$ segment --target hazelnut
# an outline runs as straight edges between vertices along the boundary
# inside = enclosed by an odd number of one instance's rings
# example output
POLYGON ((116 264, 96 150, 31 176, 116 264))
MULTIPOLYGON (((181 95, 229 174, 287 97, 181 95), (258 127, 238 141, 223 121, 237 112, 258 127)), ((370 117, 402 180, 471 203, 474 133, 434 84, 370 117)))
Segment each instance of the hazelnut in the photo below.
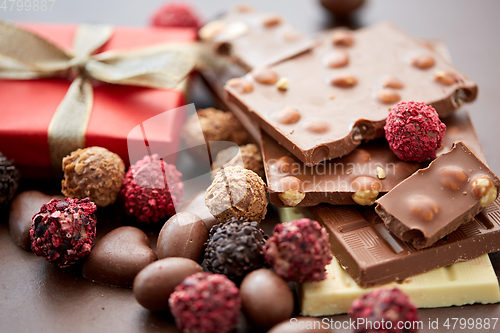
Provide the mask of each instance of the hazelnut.
POLYGON ((452 85, 457 82, 457 79, 455 74, 451 72, 447 71, 437 71, 434 75, 434 80, 439 83, 448 86, 452 85))
POLYGON ((364 205, 368 206, 373 205, 378 196, 381 185, 379 181, 373 177, 365 176, 361 176, 353 180, 350 187, 356 192, 352 195, 352 199, 359 205, 364 205))
POLYGON ((348 65, 349 61, 349 58, 348 53, 342 50, 334 50, 326 59, 326 63, 329 68, 339 68, 348 65))
POLYGON ((331 83, 333 86, 345 88, 353 87, 357 84, 357 80, 354 76, 348 75, 343 75, 332 78, 331 83))
POLYGON ((416 216, 425 221, 431 221, 434 217, 439 211, 439 208, 435 202, 431 199, 425 196, 419 195, 420 196, 415 196, 411 198, 408 202, 409 208, 411 213, 416 216))
POLYGON ((229 80, 226 84, 230 87, 236 90, 240 94, 252 92, 253 90, 253 84, 247 80, 242 78, 234 78, 229 80))
POLYGON ((490 178, 487 176, 482 176, 475 179, 471 184, 471 188, 472 194, 476 199, 480 199, 480 203, 481 207, 485 207, 494 201, 497 197, 497 188, 490 178))
POLYGON ((284 78, 280 78, 276 84, 275 84, 278 89, 282 91, 286 91, 288 88, 289 81, 288 78, 282 77, 284 78))
POLYGON ((308 131, 317 134, 325 133, 325 132, 329 131, 330 127, 331 126, 327 123, 323 121, 319 120, 310 120, 304 124, 304 128, 308 131))
POLYGON ((301 117, 301 114, 295 109, 291 107, 285 107, 275 112, 273 112, 272 117, 274 119, 278 122, 282 124, 291 124, 295 123, 299 121, 301 117))
POLYGON ((404 85, 400 79, 393 77, 388 77, 382 83, 382 87, 384 88, 401 89, 405 86, 404 85))
POLYGON ((304 198, 305 194, 302 189, 303 185, 301 180, 295 177, 291 176, 287 176, 281 180, 281 185, 285 192, 277 194, 285 206, 293 207, 298 205, 304 198))
POLYGON ((226 25, 225 21, 219 20, 215 20, 208 23, 202 27, 199 31, 199 36, 201 40, 211 40, 223 30, 226 25))
POLYGON ((459 168, 453 167, 447 167, 439 170, 440 180, 441 184, 452 190, 456 190, 460 188, 467 180, 467 176, 463 170, 459 168))
POLYGON ((263 26, 266 27, 273 27, 281 24, 282 23, 282 19, 280 16, 276 15, 270 15, 266 17, 265 17, 263 21, 263 26))
POLYGON ((292 158, 288 156, 284 156, 280 158, 275 162, 274 166, 278 172, 287 174, 292 173, 297 169, 298 165, 293 158, 292 158))
POLYGON ((354 39, 353 34, 351 31, 342 29, 343 30, 337 30, 333 32, 332 37, 332 43, 336 46, 340 46, 349 47, 353 45, 354 43, 354 39))
POLYGON ((378 100, 383 103, 386 104, 392 104, 397 102, 401 99, 400 95, 396 91, 389 89, 382 89, 378 91, 377 91, 376 95, 378 100))
POLYGON ((411 64, 415 67, 416 67, 420 69, 427 69, 432 67, 435 65, 435 61, 433 57, 429 55, 420 55, 413 58, 412 57, 411 64))
POLYGON ((278 82, 279 78, 278 74, 272 70, 268 68, 257 68, 252 70, 250 74, 256 82, 269 85, 274 84, 278 82))

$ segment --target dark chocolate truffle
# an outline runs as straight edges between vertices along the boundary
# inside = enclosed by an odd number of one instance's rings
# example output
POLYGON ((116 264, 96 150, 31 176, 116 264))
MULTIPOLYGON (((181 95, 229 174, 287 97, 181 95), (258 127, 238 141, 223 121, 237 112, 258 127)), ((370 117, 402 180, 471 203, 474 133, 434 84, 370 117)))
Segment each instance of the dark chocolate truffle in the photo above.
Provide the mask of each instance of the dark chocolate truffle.
POLYGON ((125 170, 124 163, 118 155, 102 147, 91 147, 83 149, 78 149, 62 159, 62 168, 64 172, 64 180, 62 180, 62 192, 66 197, 83 199, 87 197, 99 207, 104 207, 114 203, 118 195, 123 181, 125 170))
POLYGON ((311 220, 307 218, 297 220, 276 225, 274 232, 265 245, 264 249, 265 259, 270 266, 274 269, 276 273, 287 281, 294 282, 310 282, 324 280, 326 276, 325 266, 329 264, 333 257, 330 251, 330 246, 328 234, 325 228, 316 221, 311 220))
POLYGON ((96 216, 95 218, 96 205, 87 198, 81 200, 77 199, 65 198, 64 201, 56 199, 52 199, 49 203, 43 204, 39 212, 33 216, 32 222, 32 227, 30 231, 31 245, 32 250, 36 255, 45 257, 48 262, 55 263, 62 268, 67 267, 89 254, 95 239, 96 227, 96 216))
POLYGON ((177 327, 184 332, 209 333, 228 333, 236 326, 241 305, 241 301, 238 288, 232 281, 228 280, 226 276, 218 274, 202 273, 197 273, 186 278, 181 284, 176 287, 174 293, 170 294, 169 303, 170 309, 176 320, 177 327))
POLYGON ((125 210, 127 214, 135 216, 137 221, 146 223, 157 222, 164 217, 175 214, 175 207, 182 202, 182 198, 184 193, 182 179, 181 181, 182 174, 176 169, 175 165, 171 165, 162 160, 158 154, 154 154, 150 156, 148 155, 130 167, 125 176, 121 193, 125 201, 125 210))
POLYGON ((13 161, 9 160, 3 155, 0 152, 0 207, 9 203, 13 198, 17 190, 19 183, 20 176, 18 170, 14 165, 13 161))
POLYGON ((265 263, 263 255, 263 246, 267 238, 257 222, 252 222, 243 220, 233 219, 224 224, 213 226, 209 234, 209 239, 206 244, 205 249, 205 263, 208 270, 214 273, 218 273, 226 275, 231 279, 239 279, 254 270, 262 267, 265 263))

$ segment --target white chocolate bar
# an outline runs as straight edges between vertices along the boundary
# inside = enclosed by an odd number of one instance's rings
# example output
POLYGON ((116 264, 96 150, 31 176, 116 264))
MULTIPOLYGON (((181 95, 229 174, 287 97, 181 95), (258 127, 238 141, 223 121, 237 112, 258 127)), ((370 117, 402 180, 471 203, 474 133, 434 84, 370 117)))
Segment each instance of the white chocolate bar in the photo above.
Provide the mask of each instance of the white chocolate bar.
MULTIPOLYGON (((442 307, 478 303, 495 303, 500 302, 500 290, 497 278, 488 255, 484 255, 473 260, 457 263, 408 278, 404 280, 382 286, 388 288, 397 287, 410 297, 413 303, 420 308, 442 307)), ((327 267, 327 279, 319 282, 302 283, 299 287, 301 298, 301 314, 308 316, 317 316, 347 313, 353 301, 364 294, 378 288, 361 288, 355 282, 335 260, 327 267)), ((281 221, 285 222, 305 217, 298 208, 280 208, 281 221)))

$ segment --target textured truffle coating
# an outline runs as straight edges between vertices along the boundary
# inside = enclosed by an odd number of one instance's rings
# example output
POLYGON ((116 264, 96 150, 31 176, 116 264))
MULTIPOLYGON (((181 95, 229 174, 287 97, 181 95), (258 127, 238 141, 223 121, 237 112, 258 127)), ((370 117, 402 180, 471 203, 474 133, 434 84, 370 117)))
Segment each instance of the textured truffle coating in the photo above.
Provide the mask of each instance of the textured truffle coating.
POLYGON ((0 152, 0 207, 9 203, 13 198, 18 188, 20 176, 18 170, 14 165, 13 161, 9 160, 4 156, 0 152))
POLYGON ((176 287, 174 292, 170 295, 169 302, 170 309, 176 321, 177 327, 184 332, 197 333, 225 333, 229 332, 236 326, 241 305, 241 300, 239 295, 239 291, 235 284, 224 275, 205 273, 198 273, 185 278, 181 284, 176 287))
POLYGON ((81 200, 77 199, 65 198, 64 201, 53 198, 50 202, 43 204, 39 212, 34 215, 32 219, 32 227, 30 231, 31 245, 32 250, 36 255, 45 257, 48 262, 55 263, 62 268, 67 267, 89 254, 95 239, 96 229, 96 216, 95 218, 96 205, 87 198, 81 200))
POLYGON ((231 147, 223 150, 218 153, 214 162, 213 163, 212 168, 214 171, 212 175, 215 176, 216 172, 220 171, 223 166, 232 166, 239 165, 258 174, 260 177, 264 177, 264 172, 263 165, 262 156, 258 147, 254 144, 249 144, 245 145, 239 146, 239 150, 243 164, 243 165, 237 164, 241 161, 237 157, 237 147, 231 147))
POLYGON ((305 218, 276 225, 273 234, 264 246, 264 254, 266 262, 273 268, 276 273, 287 281, 292 282, 311 282, 324 280, 326 276, 325 266, 329 264, 333 257, 330 251, 330 246, 328 234, 325 228, 316 221, 305 218))
POLYGON ((254 172, 246 169, 240 166, 228 166, 218 172, 213 181, 206 191, 205 196, 205 203, 211 214, 221 222, 226 222, 233 218, 249 220, 259 222, 266 216, 268 201, 266 191, 266 186, 262 179, 254 172))
POLYGON ((210 231, 209 238, 205 244, 205 264, 209 272, 223 274, 234 280, 240 279, 253 270, 263 267, 265 263, 263 252, 263 246, 267 237, 257 222, 246 221, 236 219, 232 219, 225 224, 213 226, 210 231))
POLYGON ((392 108, 386 121, 385 129, 385 135, 391 149, 397 157, 405 161, 409 161, 422 162, 436 157, 436 152, 441 146, 443 137, 446 129, 446 124, 442 123, 435 109, 422 102, 408 101, 410 102, 401 102, 392 108))
POLYGON ((175 214, 175 207, 181 203, 184 192, 181 179, 182 175, 174 166, 163 161, 157 153, 150 156, 146 156, 130 167, 125 176, 122 189, 121 194, 125 201, 125 209, 127 214, 135 216, 137 221, 147 223, 156 222, 165 217, 175 214))
POLYGON ((420 320, 417 307, 411 303, 409 297, 397 288, 389 289, 380 288, 364 295, 353 302, 349 312, 350 317, 356 322, 359 318, 363 318, 372 322, 385 322, 385 329, 375 329, 364 324, 358 325, 354 332, 359 333, 374 333, 378 332, 395 333, 415 333, 419 331, 413 323, 409 329, 398 329, 398 322, 402 322, 403 327, 408 322, 416 322, 420 320), (386 324, 390 322, 393 324, 386 324))
POLYGON ((114 203, 118 195, 124 178, 125 168, 124 163, 118 155, 102 147, 90 147, 74 151, 69 155, 63 158, 62 167, 64 174, 64 180, 62 180, 62 193, 67 197, 81 199, 87 197, 99 207, 104 207, 114 203))
POLYGON ((157 27, 189 27, 199 29, 200 25, 200 21, 198 17, 194 12, 194 9, 186 3, 176 2, 172 2, 164 5, 157 9, 154 13, 151 19, 151 25, 157 27))
MULTIPOLYGON (((184 125, 182 133, 183 138, 187 145, 187 146, 192 147, 199 145, 202 141, 228 141, 233 142, 239 145, 245 144, 249 139, 249 134, 231 112, 226 112, 212 108, 198 110, 196 114, 189 117, 184 125), (200 125, 203 133, 198 132, 200 125)), ((204 149, 196 152, 203 156, 207 154, 205 147, 204 149)))

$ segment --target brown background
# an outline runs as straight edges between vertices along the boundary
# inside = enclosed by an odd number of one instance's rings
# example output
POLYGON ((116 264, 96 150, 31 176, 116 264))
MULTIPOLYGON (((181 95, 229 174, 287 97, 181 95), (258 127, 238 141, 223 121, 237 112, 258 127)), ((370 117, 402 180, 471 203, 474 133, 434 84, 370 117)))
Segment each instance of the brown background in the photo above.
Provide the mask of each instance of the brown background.
MULTIPOLYGON (((130 290, 108 287, 92 283, 79 276, 79 266, 69 270, 61 270, 14 245, 9 236, 5 210, 0 216, 0 332, 176 332, 171 317, 152 314, 139 306, 135 301, 130 290)), ((500 1, 488 0, 415 0, 411 1, 395 0, 371 0, 358 14, 356 23, 362 27, 385 19, 395 23, 412 36, 420 38, 437 38, 446 42, 457 67, 478 83, 480 92, 478 100, 468 107, 491 168, 500 174, 500 155, 497 151, 498 144, 500 92, 497 83, 500 77, 500 19, 500 1)), ((31 21, 85 23, 107 23, 121 25, 146 25, 150 14, 161 4, 161 0, 135 1, 86 0, 82 1, 56 0, 51 12, 33 12, 0 10, 0 19, 31 21)), ((257 9, 280 13, 302 31, 311 33, 330 26, 332 22, 329 16, 315 0, 259 0, 251 2, 257 9)), ((426 328, 422 332, 438 332, 427 328, 429 319, 440 318, 440 325, 448 318, 485 318, 500 317, 500 305, 474 305, 461 307, 419 310, 426 328)), ((205 18, 214 17, 237 2, 226 0, 198 0, 193 2, 205 18)), ((99 232, 100 237, 117 222, 117 212, 109 210, 102 212, 102 220, 110 220, 101 224, 99 232)), ((210 98, 200 87, 196 87, 192 98, 198 107, 210 105, 210 98)), ((57 183, 24 183, 23 187, 57 191, 57 183)), ((500 252, 490 256, 495 263, 497 274, 500 270, 500 252)), ((277 212, 271 211, 265 229, 271 228, 277 212)), ((241 320, 238 332, 254 331, 241 320)), ((455 330, 467 332, 491 332, 500 331, 500 322, 495 330, 455 330)), ((335 320, 346 320, 347 316, 336 316, 335 320)), ((453 332, 445 329, 441 327, 441 332, 453 332)), ((155 234, 153 227, 148 234, 155 234)))

